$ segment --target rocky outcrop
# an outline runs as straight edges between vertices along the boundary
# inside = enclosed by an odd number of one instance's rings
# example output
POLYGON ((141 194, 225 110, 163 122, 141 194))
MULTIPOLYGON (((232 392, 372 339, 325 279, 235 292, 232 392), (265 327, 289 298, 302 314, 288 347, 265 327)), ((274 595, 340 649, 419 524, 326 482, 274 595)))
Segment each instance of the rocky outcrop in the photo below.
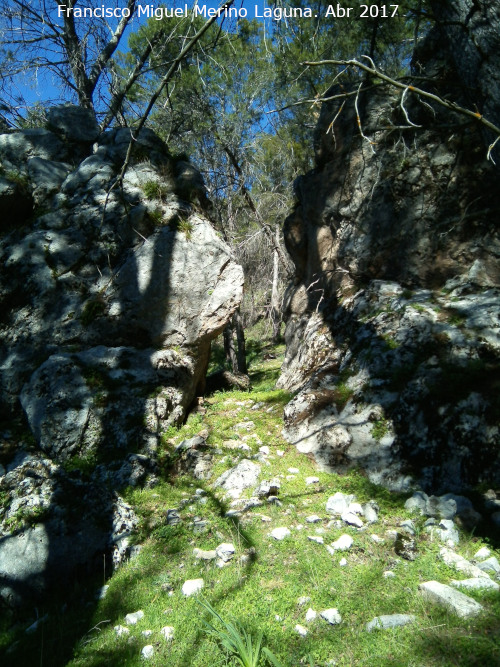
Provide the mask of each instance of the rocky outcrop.
POLYGON ((243 273, 207 219, 207 200, 201 176, 190 163, 175 158, 153 132, 144 129, 134 140, 134 151, 122 182, 116 182, 132 136, 128 128, 115 129, 100 136, 90 112, 74 107, 62 107, 50 111, 48 128, 0 134, 0 210, 4 211, 0 255, 1 314, 0 337, 1 414, 3 418, 0 469, 0 591, 4 598, 18 599, 17 591, 30 589, 28 572, 32 571, 39 590, 54 573, 70 572, 77 562, 89 562, 97 551, 125 552, 121 536, 135 524, 132 515, 123 523, 122 502, 116 494, 123 484, 155 483, 155 458, 161 432, 170 424, 180 422, 204 382, 211 340, 219 334, 242 300, 243 273), (19 540, 38 545, 38 570, 12 557, 20 551, 19 540), (69 509, 77 496, 84 507, 75 521, 69 509))
MULTIPOLYGON (((285 411, 285 436, 329 470, 356 465, 366 469, 370 478, 391 488, 406 489, 418 483, 428 490, 455 491, 481 482, 500 483, 498 361, 500 350, 500 263, 498 169, 488 159, 481 128, 460 116, 406 94, 404 104, 399 92, 378 85, 358 98, 363 133, 370 141, 360 137, 353 98, 347 98, 341 112, 339 100, 323 105, 315 137, 316 168, 296 181, 297 206, 285 222, 285 241, 296 267, 295 281, 287 292, 287 352, 279 386, 298 392, 285 411)), ((446 39, 433 31, 415 53, 414 65, 420 75, 432 77, 431 89, 468 107, 470 90, 463 92, 460 75, 448 51, 446 39)))

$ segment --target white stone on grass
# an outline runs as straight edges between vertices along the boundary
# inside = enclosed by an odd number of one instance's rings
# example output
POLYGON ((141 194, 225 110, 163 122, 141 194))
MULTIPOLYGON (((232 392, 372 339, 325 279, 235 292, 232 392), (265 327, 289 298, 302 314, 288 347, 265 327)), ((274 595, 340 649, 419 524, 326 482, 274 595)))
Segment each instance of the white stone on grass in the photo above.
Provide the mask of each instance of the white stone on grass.
POLYGON ((141 609, 136 612, 130 613, 125 616, 125 622, 129 625, 135 625, 140 620, 144 617, 144 613, 141 609))
POLYGON ((346 558, 342 558, 339 562, 339 566, 343 567, 347 566, 348 563, 346 558))
POLYGON ((337 492, 332 496, 328 498, 326 505, 326 511, 331 514, 337 515, 341 515, 346 511, 349 506, 354 500, 354 495, 346 495, 340 492, 337 492))
POLYGON ((153 645, 147 645, 145 646, 144 646, 141 652, 141 655, 143 659, 151 659, 154 655, 154 649, 153 645))
POLYGON ((309 476, 311 477, 306 477, 305 481, 306 483, 306 485, 318 484, 320 480, 318 479, 320 478, 313 476, 309 476))
POLYGON ((488 558, 480 563, 478 563, 478 567, 485 572, 495 574, 497 577, 500 573, 500 563, 496 557, 493 556, 488 558))
POLYGON ((339 612, 337 608, 332 608, 324 610, 320 613, 321 618, 322 618, 330 624, 333 625, 340 624, 342 620, 339 612))
POLYGON ((170 626, 164 626, 160 631, 163 637, 166 641, 170 641, 173 639, 174 635, 174 627, 170 626))
POLYGON ((303 596, 298 598, 297 603, 299 606, 303 606, 311 601, 311 598, 308 596, 303 596))
POLYGON ((383 572, 383 577, 387 579, 388 578, 395 578, 396 576, 394 572, 389 570, 383 572))
POLYGON ((348 508, 348 511, 353 513, 356 514, 361 514, 363 513, 363 509, 361 505, 357 502, 351 502, 348 508))
POLYGON ((352 537, 346 534, 342 534, 336 541, 331 544, 331 547, 336 551, 345 551, 350 549, 353 543, 352 537))
POLYGON ((462 618, 467 618, 476 615, 482 611, 483 607, 476 601, 462 593, 448 586, 436 581, 430 581, 420 584, 419 588, 424 598, 441 606, 446 608, 453 613, 462 618))
POLYGON ((279 527, 270 532, 270 536, 275 539, 280 541, 290 536, 291 534, 290 530, 288 528, 284 527, 279 527))
POLYGON ((483 560, 489 558, 491 555, 491 550, 487 547, 483 547, 478 550, 474 556, 475 560, 483 560))
POLYGON ((485 590, 485 589, 498 591, 500 588, 499 584, 488 578, 477 577, 463 580, 453 580, 449 583, 455 588, 464 588, 472 590, 485 590))
POLYGON ((300 472, 300 470, 294 467, 290 467, 289 469, 288 467, 288 472, 292 474, 299 474, 300 472))
POLYGON ((414 622, 416 618, 414 615, 400 614, 393 614, 391 615, 384 615, 373 618, 366 626, 366 630, 370 632, 377 629, 389 629, 403 626, 414 622))
POLYGON ((464 558, 447 547, 442 547, 440 550, 440 555, 442 559, 448 566, 452 567, 458 571, 463 573, 469 577, 489 577, 488 573, 482 570, 468 561, 464 558))
POLYGON ((345 511, 341 516, 342 521, 343 521, 348 524, 360 528, 364 525, 362 521, 355 513, 349 511, 345 511))
POLYGON ((385 540, 379 536, 375 534, 373 534, 370 536, 373 542, 377 544, 384 544, 385 540))
POLYGON ((280 457, 284 456, 284 453, 286 453, 282 450, 276 450, 276 455, 280 457))
POLYGON ((193 556, 197 559, 209 561, 209 560, 213 560, 215 559, 217 555, 215 551, 216 550, 203 550, 198 548, 194 548, 193 551, 193 556))
POLYGON ((222 543, 216 548, 215 552, 218 559, 223 564, 227 563, 233 559, 235 552, 235 546, 231 543, 222 543))
POLYGON ((126 627, 121 625, 116 625, 118 626, 114 626, 115 634, 119 637, 123 635, 128 635, 130 632, 129 628, 126 627))
POLYGON ((321 522, 321 518, 319 516, 315 515, 310 515, 312 516, 307 517, 306 520, 307 523, 316 523, 321 522))
POLYGON ((152 630, 145 630, 141 632, 142 636, 147 637, 148 637, 152 635, 152 630))
POLYGON ((238 465, 222 474, 214 484, 215 488, 220 487, 233 499, 240 497, 242 492, 247 488, 253 487, 256 485, 261 469, 259 465, 247 459, 243 459, 238 465))
POLYGON ((306 628, 303 626, 299 624, 298 623, 295 627, 295 631, 301 636, 303 637, 307 636, 308 632, 306 628))
POLYGON ((182 587, 182 592, 186 597, 194 595, 201 591, 204 586, 204 581, 201 577, 200 579, 189 580, 185 581, 182 587))
POLYGON ((307 536, 308 538, 308 540, 315 542, 319 544, 323 544, 324 543, 324 539, 322 537, 318 536, 307 536))
POLYGON ((317 618, 317 612, 316 612, 311 608, 309 608, 306 613, 305 620, 308 624, 309 623, 313 621, 317 618))

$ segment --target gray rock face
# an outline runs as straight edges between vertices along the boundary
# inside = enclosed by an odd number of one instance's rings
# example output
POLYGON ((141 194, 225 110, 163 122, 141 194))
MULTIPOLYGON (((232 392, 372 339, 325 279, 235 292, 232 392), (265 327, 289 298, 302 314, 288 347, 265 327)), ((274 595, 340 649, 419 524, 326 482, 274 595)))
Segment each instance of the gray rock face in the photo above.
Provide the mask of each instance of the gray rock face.
POLYGON ((49 110, 48 115, 48 122, 49 128, 59 134, 63 135, 65 139, 77 142, 85 142, 89 143, 94 141, 98 138, 99 132, 99 127, 92 111, 84 108, 72 105, 66 105, 61 107, 54 107, 49 110))
MULTIPOLYGON (((155 460, 160 433, 171 424, 181 422, 197 391, 202 391, 211 341, 224 327, 242 298, 243 273, 202 212, 207 204, 201 176, 188 162, 178 167, 159 138, 148 129, 140 132, 121 188, 110 189, 120 169, 131 138, 130 129, 123 128, 100 134, 89 111, 69 106, 49 111, 49 129, 0 133, 0 211, 9 211, 0 242, 0 298, 2 305, 2 325, 0 333, 0 416, 28 425, 20 435, 11 435, 9 446, 13 453, 29 443, 31 456, 4 461, 9 472, 0 481, 0 492, 8 494, 7 511, 0 513, 0 548, 5 554, 3 598, 19 601, 30 591, 37 593, 49 586, 59 562, 65 577, 82 562, 92 565, 94 552, 110 552, 116 565, 130 552, 128 538, 136 520, 114 494, 123 485, 155 484, 157 470, 155 460), (10 555, 21 538, 29 541, 26 557, 15 564, 10 555), (76 522, 70 510, 75 496, 89 503, 76 522), (32 477, 28 467, 40 468, 40 475, 32 477)), ((210 476, 210 453, 193 447, 180 455, 201 480, 210 476)))
MULTIPOLYGON (((479 125, 458 134, 441 131, 451 118, 447 110, 422 106, 415 97, 408 101, 407 113, 417 127, 401 133, 384 131, 400 116, 400 95, 381 86, 358 99, 363 131, 373 144, 360 137, 353 100, 333 100, 322 107, 315 136, 316 168, 295 181, 296 206, 283 225, 286 245, 295 265, 295 277, 285 296, 287 352, 278 386, 296 392, 285 410, 285 438, 303 452, 313 455, 322 469, 341 471, 356 465, 366 470, 371 480, 395 490, 410 491, 417 483, 428 492, 460 491, 481 481, 500 482, 499 433, 493 386, 500 353, 499 232, 492 222, 500 205, 497 167, 486 160, 489 141, 485 143, 479 125), (401 156, 403 143, 409 149, 401 156)), ((440 39, 423 42, 414 60, 415 72, 431 78, 446 70, 452 78, 438 77, 432 84, 440 95, 468 104, 466 97, 475 95, 478 108, 500 109, 497 75, 489 80, 489 63, 498 61, 498 10, 484 1, 468 2, 437 2, 444 17, 440 39), (468 89, 446 83, 460 80, 464 60, 480 52, 479 42, 486 47, 480 62, 476 59, 468 89), (457 54, 456 30, 466 49, 457 54), (463 18, 470 12, 471 24, 463 18)), ((452 519, 453 501, 436 509, 436 517, 452 519)))
POLYGON ((430 581, 420 584, 419 589, 423 597, 430 601, 446 608, 453 613, 462 618, 467 618, 475 616, 481 612, 483 607, 473 599, 454 589, 448 586, 435 581, 430 581))

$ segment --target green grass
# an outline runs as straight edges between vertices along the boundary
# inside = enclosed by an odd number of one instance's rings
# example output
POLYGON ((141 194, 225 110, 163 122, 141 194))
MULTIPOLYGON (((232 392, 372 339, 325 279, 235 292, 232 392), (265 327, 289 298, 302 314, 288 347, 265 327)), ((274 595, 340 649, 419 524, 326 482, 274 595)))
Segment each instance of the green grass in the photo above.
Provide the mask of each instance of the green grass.
MULTIPOLYGON (((326 665, 333 659, 339 667, 489 665, 500 664, 500 650, 496 640, 500 627, 500 596, 470 593, 485 606, 485 613, 473 620, 460 620, 423 601, 417 591, 419 583, 433 579, 446 583, 459 576, 439 559, 439 546, 423 528, 424 519, 413 516, 417 527, 418 557, 413 563, 398 558, 386 532, 413 515, 404 509, 405 496, 375 486, 358 470, 342 476, 318 471, 312 461, 282 440, 282 412, 291 395, 274 387, 283 356, 283 347, 278 347, 275 358, 265 360, 255 354, 250 365, 252 391, 218 392, 205 399, 205 414, 192 414, 180 429, 171 428, 163 437, 163 474, 158 485, 151 489, 129 488, 123 493, 141 519, 134 541, 143 547, 138 556, 118 569, 110 579, 107 597, 96 603, 93 593, 104 581, 94 582, 95 588, 70 597, 63 617, 60 606, 41 605, 39 613, 50 612, 46 624, 32 635, 24 635, 24 628, 0 630, 0 646, 20 639, 19 651, 11 654, 12 665, 45 664, 78 667, 142 665, 141 648, 150 643, 156 652, 147 665, 201 667, 238 664, 236 652, 223 642, 225 632, 237 643, 236 633, 247 646, 250 637, 254 654, 257 641, 275 655, 275 664, 262 650, 257 665, 278 664, 285 666, 326 665), (235 517, 226 516, 231 503, 210 485, 213 479, 245 457, 256 455, 263 444, 270 448, 269 466, 262 462, 261 479, 280 478, 280 506, 266 502, 235 517), (355 494, 359 503, 374 499, 380 507, 380 521, 364 531, 329 523, 324 504, 335 491, 355 494), (208 431, 207 444, 215 455, 212 480, 198 480, 186 474, 175 474, 172 464, 175 445, 203 430, 208 431), (401 629, 368 633, 363 628, 375 615, 410 612, 418 617, 415 624, 401 629), (237 552, 231 564, 224 568, 195 559, 192 548, 213 549, 222 542, 232 542, 237 552), (351 551, 331 556, 323 545, 307 540, 319 527, 327 545, 346 532, 355 540, 351 551), (331 607, 338 607, 343 623, 332 627, 319 618, 307 626, 304 616, 309 606, 318 612, 331 607), (204 578, 203 608, 195 598, 185 598, 180 591, 185 580, 204 578), (113 628, 124 623, 125 614, 142 609, 145 617, 125 635, 118 638, 113 628), (270 531, 277 526, 289 526, 293 536, 279 543, 269 538, 270 531), (169 527, 165 519, 169 508, 178 508, 183 523, 169 527), (193 529, 194 516, 207 521, 207 531, 196 535, 193 529), (242 437, 251 449, 251 454, 227 446, 242 437), (163 640, 160 630, 167 625, 175 628, 173 641, 163 640), (255 425, 250 431, 239 432, 236 425, 249 418, 255 425), (308 627, 308 635, 303 639, 294 630, 296 623, 308 627), (322 517, 320 524, 307 524, 306 518, 314 513, 322 517), (319 484, 305 485, 306 476, 319 476, 319 484), (307 595, 312 600, 302 608, 297 604, 298 598, 307 595), (369 537, 374 532, 386 540, 378 545, 369 537), (194 492, 198 487, 205 491, 203 502, 194 492), (385 570, 393 570, 395 578, 383 578, 385 570), (338 564, 344 555, 349 563, 344 568, 338 564), (291 467, 300 469, 298 475, 288 472, 291 467), (152 630, 147 638, 140 633, 152 630), (22 654, 29 657, 23 664, 22 654)), ((462 532, 459 552, 470 558, 484 541, 462 532)), ((373 424, 377 435, 383 436, 385 422, 373 424)))

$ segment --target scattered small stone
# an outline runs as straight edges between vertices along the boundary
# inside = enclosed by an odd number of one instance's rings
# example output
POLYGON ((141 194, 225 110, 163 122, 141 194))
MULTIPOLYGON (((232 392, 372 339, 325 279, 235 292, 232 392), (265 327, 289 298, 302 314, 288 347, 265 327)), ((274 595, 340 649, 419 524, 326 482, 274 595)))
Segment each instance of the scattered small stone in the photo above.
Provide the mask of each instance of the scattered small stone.
POLYGON ((259 448, 259 452, 266 456, 268 456, 270 453, 270 448, 267 446, 262 446, 259 448))
POLYGON ((174 635, 174 627, 170 626, 164 626, 160 631, 163 637, 166 641, 170 641, 173 639, 174 635))
POLYGON ((370 524, 378 522, 378 516, 379 508, 375 501, 371 500, 363 506, 363 515, 366 521, 370 524))
POLYGON ((384 544, 385 540, 379 536, 375 534, 373 534, 369 537, 371 537, 372 541, 376 543, 377 544, 384 544))
POLYGON ((295 631, 301 636, 303 637, 307 636, 308 632, 306 628, 303 626, 299 624, 298 623, 295 627, 295 631))
POLYGON ((272 495, 267 498, 267 502, 271 504, 274 504, 278 506, 282 506, 282 503, 277 496, 273 495, 272 495))
POLYGON ((316 527, 315 530, 316 534, 323 534, 325 533, 325 529, 322 527, 316 527))
POLYGON ((200 579, 189 580, 185 581, 182 587, 182 592, 186 597, 194 595, 201 591, 204 586, 204 581, 201 577, 200 579))
POLYGON ((250 420, 249 420, 242 422, 238 423, 234 426, 234 430, 239 431, 244 430, 248 431, 252 430, 255 426, 254 422, 250 420))
POLYGON ((203 560, 209 561, 215 559, 217 555, 215 551, 216 550, 203 550, 198 548, 194 548, 193 551, 193 556, 198 559, 203 560))
POLYGON ((330 608, 320 612, 320 616, 326 621, 332 625, 340 624, 342 619, 338 609, 334 608, 330 608))
POLYGON ((348 563, 346 558, 344 556, 339 562, 339 566, 343 567, 347 566, 348 563))
POLYGON ((363 513, 363 509, 360 503, 356 502, 352 502, 349 506, 348 508, 348 512, 351 512, 355 514, 361 514, 363 513))
POLYGON ((300 472, 300 470, 296 468, 292 467, 290 467, 289 469, 288 467, 288 472, 292 474, 299 474, 300 472))
POLYGON ((263 407, 264 407, 265 403, 261 402, 256 402, 251 408, 251 410, 257 410, 263 407))
POLYGON ((282 540, 290 536, 291 534, 290 530, 288 528, 284 527, 278 527, 273 530, 270 534, 270 536, 277 540, 281 541, 282 540))
POLYGON ((491 550, 487 547, 483 547, 478 550, 474 556, 475 560, 483 560, 489 558, 491 555, 491 550))
POLYGON ((141 652, 141 655, 143 659, 151 659, 154 655, 154 649, 153 645, 147 645, 145 646, 144 646, 141 652))
POLYGON ((276 455, 280 457, 284 456, 285 452, 282 450, 276 450, 276 455))
POLYGON ((364 525, 362 521, 355 513, 348 511, 344 512, 341 516, 342 521, 343 521, 348 524, 360 528, 364 525))
POLYGON ((152 635, 152 630, 145 630, 140 633, 145 637, 148 637, 152 635))
POLYGON ((329 497, 326 506, 326 511, 331 514, 337 515, 341 515, 346 512, 349 506, 354 500, 354 495, 346 495, 340 492, 336 492, 333 496, 329 497))
POLYGON ((464 588, 474 590, 482 590, 486 589, 499 591, 500 587, 498 584, 489 578, 483 577, 478 577, 462 580, 453 580, 449 583, 455 588, 464 588))
POLYGON ((466 618, 477 615, 484 608, 479 603, 462 593, 448 586, 435 581, 431 581, 420 584, 419 589, 425 598, 446 608, 461 618, 466 618))
POLYGON ((321 522, 321 518, 319 516, 315 515, 312 515, 306 518, 306 520, 307 523, 317 523, 321 522))
POLYGON ((391 615, 383 615, 375 618, 366 625, 366 630, 370 632, 377 629, 389 629, 406 625, 414 622, 416 618, 414 615, 400 614, 393 614, 391 615))
POLYGON ((311 608, 309 608, 306 613, 305 620, 308 624, 309 623, 313 621, 317 618, 317 612, 316 612, 311 608))
POLYGON ((346 551, 350 549, 353 543, 353 540, 351 536, 346 534, 342 534, 336 541, 331 544, 331 546, 335 551, 339 550, 340 551, 346 551))
POLYGON ((167 514, 166 521, 167 525, 177 525, 181 523, 182 521, 177 508, 172 508, 174 509, 169 509, 167 510, 167 514))
POLYGON ((308 540, 315 542, 319 544, 323 544, 324 543, 324 539, 322 537, 318 536, 308 536, 308 540))
POLYGON ((218 565, 222 566, 228 563, 233 559, 235 552, 235 546, 231 543, 222 543, 216 548, 215 552, 218 559, 218 565))
POLYGON ((402 528, 408 533, 411 535, 415 535, 415 526, 413 521, 411 520, 405 520, 400 523, 400 528, 402 528))
POLYGON ((298 598, 297 603, 299 606, 303 606, 311 601, 311 598, 308 596, 303 596, 298 598))
POLYGON ((125 622, 129 625, 135 625, 140 620, 144 617, 144 613, 141 609, 136 612, 127 614, 125 617, 125 622))
POLYGON ((308 485, 319 484, 320 481, 318 477, 312 476, 308 477, 307 476, 305 481, 307 486, 308 485))
POLYGON ((280 616, 279 615, 275 615, 275 620, 278 622, 282 622, 283 618, 280 616))
POLYGON ((394 572, 390 570, 388 570, 383 572, 383 577, 386 578, 395 578, 396 576, 394 572))
POLYGON ((123 635, 128 635, 130 632, 129 628, 126 627, 121 625, 116 625, 118 626, 114 626, 114 630, 117 636, 119 637, 123 635))

